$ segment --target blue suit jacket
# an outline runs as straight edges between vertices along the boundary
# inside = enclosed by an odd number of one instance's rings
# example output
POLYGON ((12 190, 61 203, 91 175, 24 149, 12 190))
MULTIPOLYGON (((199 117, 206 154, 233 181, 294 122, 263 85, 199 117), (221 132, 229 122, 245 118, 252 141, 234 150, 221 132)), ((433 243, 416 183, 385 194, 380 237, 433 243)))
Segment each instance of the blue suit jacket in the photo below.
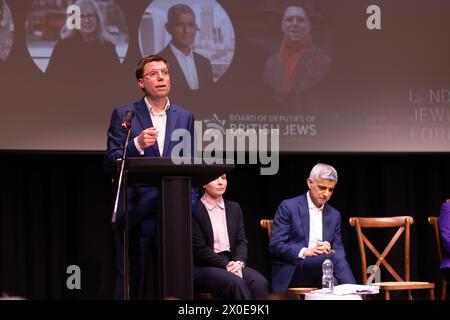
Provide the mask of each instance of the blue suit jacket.
MULTIPOLYGON (((182 128, 189 130, 191 137, 191 150, 193 150, 194 141, 194 119, 192 113, 173 104, 171 104, 167 111, 167 117, 166 130, 163 154, 160 154, 157 143, 148 148, 144 149, 144 155, 141 155, 134 145, 134 138, 140 134, 142 130, 153 127, 150 115, 146 104, 143 98, 137 102, 115 109, 112 115, 110 125, 108 131, 107 148, 104 161, 105 170, 113 176, 117 173, 117 159, 123 157, 123 148, 126 138, 126 130, 121 126, 125 113, 130 110, 135 111, 135 116, 132 121, 131 130, 131 138, 128 144, 127 151, 127 157, 170 157, 173 148, 180 141, 171 141, 171 134, 175 129, 182 128)), ((129 222, 131 226, 145 219, 156 217, 157 192, 157 188, 146 186, 128 187, 128 198, 129 222)), ((123 201, 119 201, 120 207, 118 212, 117 221, 119 222, 123 216, 123 201)))
MULTIPOLYGON (((306 194, 297 197, 285 200, 280 204, 275 215, 269 244, 269 248, 272 258, 272 288, 274 292, 282 292, 286 291, 291 281, 295 271, 299 253, 301 249, 308 246, 309 242, 310 222, 308 204, 306 194)), ((345 253, 341 238, 341 217, 339 212, 331 206, 325 204, 323 211, 323 241, 328 241, 337 255, 345 257, 345 253)))

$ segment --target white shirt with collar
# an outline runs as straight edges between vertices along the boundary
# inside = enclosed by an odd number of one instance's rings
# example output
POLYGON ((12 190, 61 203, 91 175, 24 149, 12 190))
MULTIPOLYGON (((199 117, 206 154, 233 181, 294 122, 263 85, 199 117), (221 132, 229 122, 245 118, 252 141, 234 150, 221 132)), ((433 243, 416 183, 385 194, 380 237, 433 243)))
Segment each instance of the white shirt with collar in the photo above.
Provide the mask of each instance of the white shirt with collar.
POLYGON ((188 55, 186 55, 178 49, 171 43, 169 45, 172 52, 176 58, 182 70, 187 81, 188 85, 191 90, 199 90, 199 84, 197 72, 193 54, 193 50, 191 48, 188 55))
POLYGON ((311 199, 309 190, 306 195, 307 199, 309 212, 309 218, 310 223, 309 230, 309 239, 308 248, 302 248, 299 253, 298 257, 304 259, 304 253, 307 249, 315 246, 317 241, 322 241, 323 237, 323 212, 324 204, 319 208, 316 207, 311 199))
MULTIPOLYGON (((147 99, 147 97, 143 97, 150 115, 153 126, 155 128, 158 130, 157 142, 159 150, 161 156, 163 156, 165 136, 166 134, 167 115, 167 111, 170 106, 170 102, 168 98, 165 106, 163 110, 159 113, 155 113, 151 105, 147 99)), ((137 137, 134 137, 134 143, 136 148, 142 156, 144 154, 144 150, 140 148, 139 144, 137 142, 137 137)))

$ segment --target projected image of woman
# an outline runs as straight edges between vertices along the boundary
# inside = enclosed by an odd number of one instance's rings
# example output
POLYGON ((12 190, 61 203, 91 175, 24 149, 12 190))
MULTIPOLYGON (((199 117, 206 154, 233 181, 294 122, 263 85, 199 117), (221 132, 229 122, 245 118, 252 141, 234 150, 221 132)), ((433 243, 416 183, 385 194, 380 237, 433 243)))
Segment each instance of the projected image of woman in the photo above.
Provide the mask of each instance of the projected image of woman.
POLYGON ((326 75, 331 60, 327 51, 315 45, 314 40, 311 34, 311 22, 305 9, 301 6, 300 2, 292 2, 289 4, 285 5, 282 12, 281 29, 283 32, 283 39, 279 48, 278 52, 272 55, 267 59, 265 64, 264 79, 265 84, 271 87, 276 93, 277 100, 281 102, 289 96, 293 94, 301 94, 307 91, 316 85, 326 75))

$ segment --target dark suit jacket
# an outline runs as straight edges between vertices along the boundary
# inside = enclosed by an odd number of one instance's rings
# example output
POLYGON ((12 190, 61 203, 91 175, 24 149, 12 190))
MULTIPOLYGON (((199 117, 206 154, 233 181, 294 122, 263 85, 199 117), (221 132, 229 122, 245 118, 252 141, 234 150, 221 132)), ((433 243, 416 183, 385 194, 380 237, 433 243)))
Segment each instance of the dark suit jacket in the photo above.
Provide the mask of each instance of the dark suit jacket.
MULTIPOLYGON (((176 101, 183 101, 184 105, 186 105, 186 100, 192 103, 195 103, 195 99, 198 95, 203 93, 211 88, 213 84, 212 67, 210 61, 203 56, 193 51, 194 60, 196 67, 199 84, 199 90, 191 90, 188 85, 186 78, 178 62, 169 45, 167 45, 158 55, 162 56, 168 62, 170 70, 171 84, 172 84, 171 95, 176 101)), ((198 98, 202 98, 200 95, 198 98)))
MULTIPOLYGON (((201 200, 198 205, 199 209, 196 219, 193 219, 193 250, 194 264, 200 266, 207 266, 225 268, 228 262, 226 258, 214 252, 213 248, 214 240, 212 225, 208 212, 201 200)), ((246 262, 247 256, 247 242, 245 233, 243 216, 241 207, 238 203, 224 199, 228 233, 232 260, 246 262)))
MULTIPOLYGON (((125 113, 129 110, 135 111, 135 116, 132 122, 131 129, 131 138, 128 144, 127 151, 127 157, 161 157, 157 143, 148 148, 144 149, 144 155, 140 155, 134 144, 134 138, 139 135, 142 130, 153 126, 148 109, 143 98, 137 102, 115 109, 112 115, 110 125, 108 131, 107 148, 104 161, 105 170, 113 176, 117 173, 117 168, 116 159, 121 158, 123 154, 123 148, 126 138, 126 130, 121 125, 125 113)), ((140 186, 138 187, 129 187, 128 192, 128 205, 130 226, 146 218, 152 218, 156 215, 157 193, 157 188, 146 186, 140 186)), ((194 119, 192 113, 173 104, 172 103, 167 111, 167 118, 163 157, 170 157, 172 150, 179 142, 177 141, 171 141, 171 135, 174 130, 179 128, 183 128, 189 131, 191 135, 191 150, 193 150, 194 124, 194 119)), ((118 211, 118 220, 123 216, 123 207, 118 211)))
MULTIPOLYGON (((299 252, 303 248, 308 247, 309 241, 310 221, 308 204, 306 194, 297 197, 285 200, 281 203, 275 215, 269 244, 269 248, 272 258, 272 287, 275 292, 284 292, 288 287, 295 271, 299 252)), ((341 217, 339 212, 331 206, 325 204, 323 211, 323 241, 328 241, 337 255, 345 257, 345 253, 341 238, 341 217)))

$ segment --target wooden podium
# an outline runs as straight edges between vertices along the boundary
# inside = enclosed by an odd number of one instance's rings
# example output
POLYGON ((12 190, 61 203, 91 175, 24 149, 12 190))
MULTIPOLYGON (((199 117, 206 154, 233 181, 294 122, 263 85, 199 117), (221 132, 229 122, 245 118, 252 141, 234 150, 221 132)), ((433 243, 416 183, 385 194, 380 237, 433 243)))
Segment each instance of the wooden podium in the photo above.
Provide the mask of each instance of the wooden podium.
POLYGON ((192 187, 201 187, 234 168, 234 164, 175 164, 171 158, 139 157, 135 158, 131 157, 126 160, 124 186, 143 184, 158 187, 158 230, 159 286, 159 298, 172 297, 180 299, 193 299, 193 291, 192 268, 193 264, 192 251, 192 208, 192 187))

